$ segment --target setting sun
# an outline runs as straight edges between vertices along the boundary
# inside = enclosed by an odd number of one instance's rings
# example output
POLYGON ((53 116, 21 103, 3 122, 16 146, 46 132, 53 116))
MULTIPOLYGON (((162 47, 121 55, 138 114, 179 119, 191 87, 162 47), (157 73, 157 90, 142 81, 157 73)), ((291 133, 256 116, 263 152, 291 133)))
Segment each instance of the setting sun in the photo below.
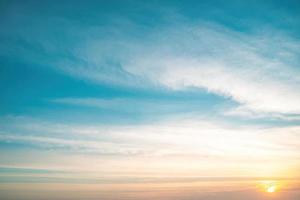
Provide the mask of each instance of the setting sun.
POLYGON ((268 193, 273 193, 277 191, 279 187, 279 184, 277 182, 271 181, 265 181, 261 183, 261 186, 263 190, 264 191, 268 193))
POLYGON ((273 186, 268 186, 266 190, 268 193, 272 193, 276 191, 277 188, 276 185, 271 185, 273 186))

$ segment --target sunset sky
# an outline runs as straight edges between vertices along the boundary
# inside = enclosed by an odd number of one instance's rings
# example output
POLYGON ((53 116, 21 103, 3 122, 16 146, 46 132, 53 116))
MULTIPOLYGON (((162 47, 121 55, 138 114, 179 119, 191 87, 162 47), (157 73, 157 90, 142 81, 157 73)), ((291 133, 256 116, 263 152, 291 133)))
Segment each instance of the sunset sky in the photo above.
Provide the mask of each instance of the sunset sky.
POLYGON ((15 200, 75 200, 79 199, 102 200, 242 200, 282 199, 287 200, 300 200, 300 2, 296 0, 260 0, 238 1, 205 0, 193 1, 188 0, 112 1, 20 1, 0 0, 0 198, 15 200), (278 194, 268 195, 276 188, 278 194))

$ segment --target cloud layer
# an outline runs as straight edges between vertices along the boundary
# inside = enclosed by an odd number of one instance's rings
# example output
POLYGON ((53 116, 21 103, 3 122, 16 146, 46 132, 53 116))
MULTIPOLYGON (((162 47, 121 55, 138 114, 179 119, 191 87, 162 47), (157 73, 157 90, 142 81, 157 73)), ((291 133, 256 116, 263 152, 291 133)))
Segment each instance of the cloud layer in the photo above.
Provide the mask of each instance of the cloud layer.
MULTIPOLYGON (((146 11, 157 13, 156 19, 158 23, 147 23, 138 17, 113 15, 105 13, 101 14, 92 13, 96 18, 91 18, 88 24, 81 23, 57 11, 56 15, 47 12, 39 18, 33 13, 29 13, 26 6, 13 7, 4 14, 2 22, 8 28, 1 30, 0 35, 4 42, 0 52, 2 56, 13 57, 43 66, 50 67, 76 78, 119 87, 140 88, 145 90, 162 87, 177 90, 185 90, 191 87, 199 88, 220 96, 230 99, 240 105, 224 114, 244 116, 279 116, 283 119, 288 117, 282 115, 297 115, 288 118, 294 120, 298 118, 300 113, 299 103, 300 99, 299 89, 300 81, 299 63, 300 45, 299 40, 288 29, 280 29, 276 26, 258 26, 250 19, 248 30, 224 24, 213 18, 209 20, 203 16, 192 20, 176 10, 162 9, 155 12, 151 9, 146 11), (12 12, 13 8, 20 12, 12 12), (43 21, 47 17, 47 24, 43 21)), ((287 13, 270 10, 273 15, 284 15, 288 24, 297 25, 287 13)), ((267 3, 262 6, 265 9, 267 3)))
POLYGON ((299 126, 278 128, 264 127, 234 126, 201 120, 174 120, 146 125, 122 126, 91 126, 60 124, 55 124, 47 122, 29 120, 25 118, 22 122, 16 119, 14 124, 3 126, 0 138, 1 143, 14 144, 25 144, 35 149, 40 149, 39 154, 33 152, 32 159, 29 151, 26 161, 16 155, 18 151, 12 152, 16 156, 9 158, 4 153, 0 164, 21 167, 51 167, 55 169, 61 169, 89 171, 97 171, 111 175, 113 170, 124 175, 132 175, 134 169, 138 167, 136 173, 145 174, 162 173, 169 174, 169 170, 182 175, 195 174, 202 177, 210 169, 222 166, 219 176, 268 176, 279 176, 284 175, 288 177, 291 172, 299 166, 299 126), (192 162, 188 165, 181 161, 192 162), (85 165, 89 162, 93 162, 93 165, 85 165), (144 162, 153 162, 146 166, 144 162), (42 155, 47 155, 48 162, 42 155), (107 164, 102 165, 103 161, 107 164))
POLYGON ((151 36, 148 42, 135 44, 134 41, 124 42, 123 48, 133 52, 123 60, 117 57, 116 60, 120 60, 122 68, 135 76, 144 77, 151 81, 176 90, 183 90, 189 87, 194 87, 201 88, 213 93, 230 98, 240 104, 238 110, 267 113, 300 114, 299 99, 300 101, 299 87, 300 83, 299 72, 297 68, 298 56, 300 49, 299 42, 285 34, 275 30, 268 30, 251 34, 240 33, 221 26, 206 24, 201 22, 188 26, 177 25, 173 27, 164 28, 151 36))

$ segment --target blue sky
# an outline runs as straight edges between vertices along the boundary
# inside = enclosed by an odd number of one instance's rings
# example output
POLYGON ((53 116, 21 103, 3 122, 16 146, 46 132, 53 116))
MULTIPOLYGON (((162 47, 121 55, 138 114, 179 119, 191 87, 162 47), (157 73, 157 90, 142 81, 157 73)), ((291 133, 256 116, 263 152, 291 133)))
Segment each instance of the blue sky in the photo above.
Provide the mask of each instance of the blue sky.
POLYGON ((22 175, 29 173, 44 174, 47 178, 39 181, 51 183, 57 173, 77 173, 77 178, 83 182, 88 181, 91 177, 82 177, 83 172, 96 173, 110 180, 116 173, 136 178, 142 176, 174 176, 170 169, 182 176, 203 176, 238 177, 242 176, 253 177, 292 177, 299 168, 300 94, 300 39, 300 5, 298 1, 237 1, 86 1, 79 2, 67 1, 0 1, 0 134, 0 174, 5 182, 19 182, 34 180, 22 175), (215 165, 223 166, 218 175, 212 172, 215 165), (92 162, 92 166, 85 165, 83 161, 92 162), (266 160, 270 161, 266 167, 262 162, 266 160), (145 161, 152 164, 144 166, 145 161))
MULTIPOLYGON (((167 114, 197 112, 201 115, 222 115, 223 109, 241 104, 261 103, 268 104, 266 97, 252 100, 246 96, 240 97, 241 93, 237 91, 228 92, 233 87, 211 88, 212 83, 199 83, 195 80, 188 81, 176 74, 170 75, 165 62, 177 62, 181 65, 197 65, 201 62, 210 74, 199 74, 199 76, 224 76, 223 68, 229 71, 224 79, 246 74, 247 82, 259 81, 263 84, 264 79, 278 88, 273 82, 282 81, 285 87, 293 93, 297 92, 298 77, 293 73, 298 73, 297 63, 299 62, 297 41, 298 25, 297 2, 288 1, 284 4, 274 1, 261 2, 253 5, 240 1, 228 3, 217 1, 199 3, 174 1, 161 3, 157 2, 101 2, 80 3, 70 6, 70 2, 56 3, 47 3, 29 2, 25 4, 3 1, 1 23, 4 28, 1 32, 1 91, 1 111, 2 115, 31 115, 48 118, 60 118, 62 111, 68 120, 76 120, 75 115, 84 115, 90 119, 105 120, 105 123, 113 122, 114 116, 119 121, 124 119, 123 115, 132 114, 133 122, 145 119, 153 120, 156 116, 149 116, 156 111, 158 116, 167 114), (97 110, 71 103, 71 99, 78 100, 76 104, 82 104, 83 98, 97 98, 101 100, 122 99, 122 103, 115 105, 113 110, 107 106, 98 106, 97 110), (126 109, 127 101, 138 101, 142 104, 153 100, 153 105, 139 106, 133 109, 126 109), (158 76, 176 76, 173 83, 167 82, 166 78, 158 76), (183 101, 191 101, 182 106, 183 101), (68 102, 59 99, 68 98, 68 102), (170 104, 167 108, 162 104, 170 104), (281 70, 280 75, 275 72, 281 70), (109 115, 109 120, 104 119, 109 115)), ((286 116, 298 114, 294 107, 283 110, 274 104, 275 108, 253 108, 268 112, 282 114, 286 116)), ((245 84, 234 79, 231 84, 245 84)), ((257 92, 250 89, 246 93, 257 92)), ((274 90, 270 86, 267 90, 274 90)), ((280 90, 276 96, 281 95, 280 90)), ((265 92, 262 88, 259 92, 265 92)))

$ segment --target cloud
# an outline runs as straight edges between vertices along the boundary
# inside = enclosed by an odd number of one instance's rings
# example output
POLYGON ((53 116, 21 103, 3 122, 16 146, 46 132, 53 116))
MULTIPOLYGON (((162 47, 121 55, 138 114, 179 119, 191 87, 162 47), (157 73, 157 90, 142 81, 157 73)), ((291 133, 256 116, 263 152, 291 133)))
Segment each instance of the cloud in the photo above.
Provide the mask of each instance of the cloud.
POLYGON ((47 149, 61 149, 70 150, 74 153, 84 153, 104 155, 134 155, 139 153, 137 149, 130 147, 130 145, 117 143, 119 144, 101 141, 97 141, 85 140, 82 137, 80 140, 76 140, 67 138, 58 138, 52 137, 46 136, 48 137, 22 135, 6 134, 0 134, 0 141, 4 141, 8 143, 22 143, 28 145, 32 145, 36 147, 47 149))
POLYGON ((300 115, 298 114, 284 114, 273 112, 268 112, 254 111, 245 107, 241 106, 239 106, 237 107, 232 109, 232 108, 228 110, 223 112, 223 115, 228 116, 240 117, 252 119, 264 119, 268 118, 269 119, 273 119, 289 121, 299 121, 300 119, 300 115))
MULTIPOLYGON (((142 39, 134 39, 126 34, 108 37, 104 40, 92 38, 86 41, 85 45, 76 52, 77 57, 90 63, 92 67, 83 67, 77 68, 75 64, 70 68, 78 73, 79 77, 87 78, 85 72, 98 77, 97 81, 105 81, 109 77, 115 79, 112 83, 122 79, 126 76, 105 70, 101 71, 109 59, 118 64, 118 68, 138 80, 145 80, 136 82, 126 78, 125 82, 140 86, 145 85, 150 85, 169 88, 175 90, 184 90, 191 87, 201 88, 207 91, 233 100, 246 110, 256 113, 300 114, 299 102, 300 98, 299 88, 300 82, 300 73, 297 67, 300 44, 298 40, 281 31, 270 29, 248 33, 239 32, 217 24, 199 21, 195 23, 185 24, 179 23, 174 25, 164 26, 151 31, 142 39)), ((133 26, 133 32, 138 31, 138 27, 133 26)), ((109 67, 114 70, 113 65, 109 67)))
MULTIPOLYGON (((161 15, 168 20, 157 19, 157 23, 148 26, 137 20, 133 20, 127 16, 120 17, 107 15, 99 15, 99 22, 85 24, 67 17, 60 13, 59 17, 49 14, 40 18, 28 13, 25 7, 21 7, 20 12, 13 14, 8 11, 5 15, 7 29, 1 31, 1 36, 5 42, 0 52, 4 56, 16 57, 44 66, 50 67, 64 73, 77 78, 103 84, 125 87, 149 89, 160 87, 176 90, 184 90, 190 87, 196 87, 232 100, 240 104, 240 108, 255 113, 271 116, 275 114, 288 115, 300 114, 300 95, 299 91, 300 79, 299 64, 300 45, 299 40, 287 31, 271 25, 258 30, 254 23, 250 23, 249 28, 246 30, 227 25, 223 25, 213 20, 190 20, 180 13, 172 12, 172 16, 161 15), (46 16, 48 24, 43 23, 46 16), (14 21, 18 22, 18 26, 15 25, 14 21)), ((292 19, 290 15, 287 19, 292 19)))
POLYGON ((223 27, 208 27, 200 25, 188 27, 172 29, 161 33, 170 36, 166 41, 158 41, 151 51, 156 53, 144 52, 135 58, 131 58, 129 64, 125 64, 124 68, 135 74, 146 77, 163 85, 176 90, 180 90, 190 87, 196 87, 205 89, 210 92, 230 98, 239 103, 242 107, 255 112, 293 114, 300 114, 300 109, 299 105, 300 97, 299 88, 300 82, 299 77, 299 70, 296 69, 297 53, 300 49, 299 42, 292 39, 285 35, 273 36, 260 34, 254 35, 249 35, 229 30, 223 27), (163 51, 164 47, 168 48, 167 53, 163 51))
POLYGON ((162 118, 173 116, 178 116, 196 114, 201 115, 199 114, 205 115, 202 112, 209 110, 214 110, 213 105, 221 101, 215 98, 208 94, 202 94, 202 101, 198 99, 200 95, 196 98, 192 98, 184 93, 180 93, 179 95, 171 95, 163 97, 142 97, 144 98, 133 96, 129 97, 107 98, 98 98, 88 97, 82 98, 74 97, 60 98, 49 100, 53 103, 79 107, 85 107, 96 108, 96 109, 122 113, 127 113, 139 115, 141 118, 145 116, 148 117, 149 115, 157 119, 162 118), (209 98, 209 104, 207 102, 209 98))
POLYGON ((250 174, 254 176, 282 176, 289 177, 291 171, 299 168, 299 126, 281 127, 234 126, 212 121, 196 119, 175 119, 149 124, 111 126, 67 124, 61 123, 57 124, 45 121, 36 121, 27 119, 17 119, 1 127, 0 142, 6 146, 18 144, 18 147, 6 154, 6 148, 1 155, 0 165, 20 167, 46 168, 88 171, 94 171, 111 176, 117 173, 125 175, 140 175, 163 174, 170 177, 174 173, 179 176, 183 175, 204 176, 241 176, 250 174), (223 169, 217 174, 213 174, 217 166, 223 169), (24 147, 26 147, 26 157, 24 157, 24 147))
POLYGON ((291 151, 289 155, 298 155, 293 148, 297 146, 297 133, 299 130, 299 126, 271 128, 248 126, 244 127, 242 126, 234 127, 217 122, 198 119, 173 119, 158 123, 134 125, 104 126, 95 126, 64 124, 26 120, 19 121, 17 118, 15 122, 10 122, 10 125, 2 126, 2 130, 0 140, 10 142, 19 142, 27 144, 35 145, 42 148, 56 148, 61 149, 61 147, 76 151, 101 153, 105 152, 109 153, 114 152, 126 155, 131 151, 151 156, 158 156, 179 155, 184 151, 184 155, 215 156, 236 156, 240 158, 246 154, 249 156, 254 155, 259 152, 260 156, 278 156, 285 153, 285 151, 291 151), (252 151, 247 150, 248 148, 252 151))

